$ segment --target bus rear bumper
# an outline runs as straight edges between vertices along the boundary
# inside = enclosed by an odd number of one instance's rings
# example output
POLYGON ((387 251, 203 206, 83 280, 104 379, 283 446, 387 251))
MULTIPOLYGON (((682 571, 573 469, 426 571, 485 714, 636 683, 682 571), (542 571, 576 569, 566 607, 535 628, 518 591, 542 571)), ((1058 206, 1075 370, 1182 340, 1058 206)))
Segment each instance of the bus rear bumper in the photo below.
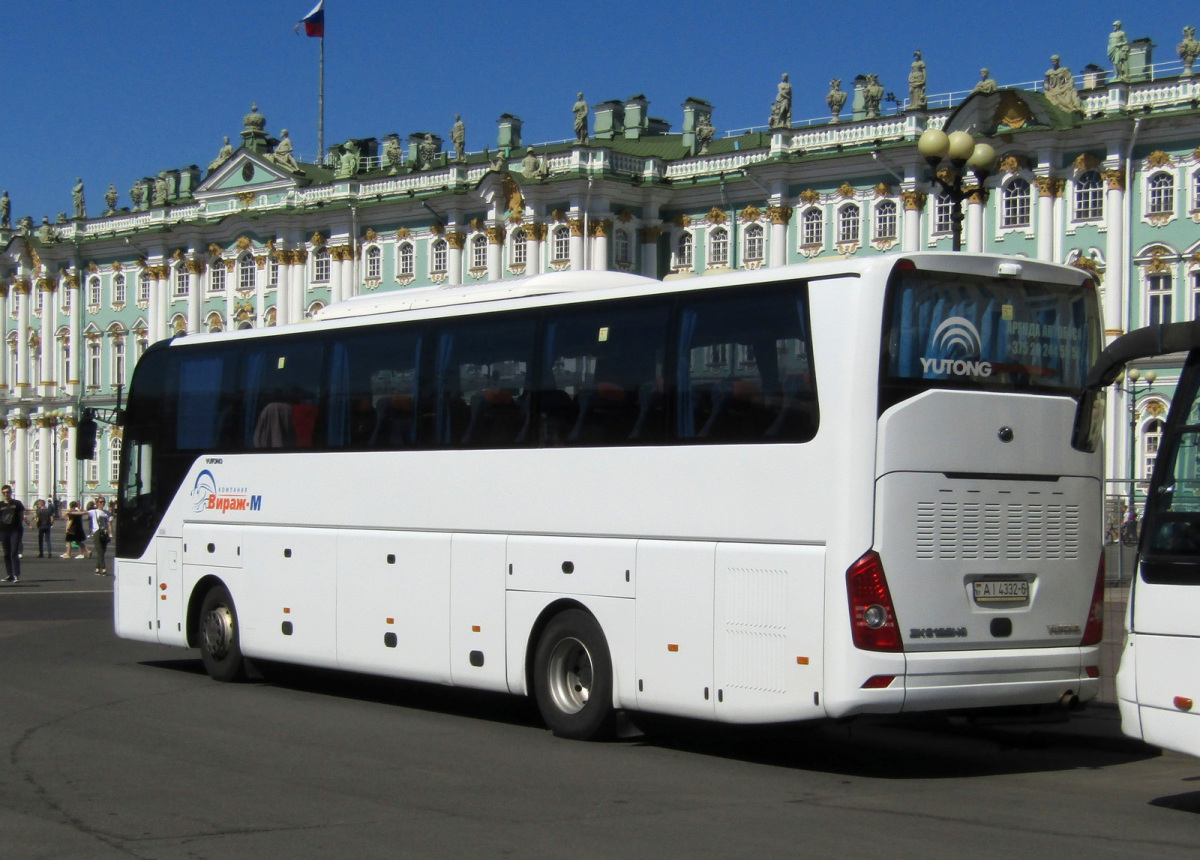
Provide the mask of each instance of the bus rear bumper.
POLYGON ((1096 698, 1100 690, 1099 667, 1099 649, 1095 647, 1071 647, 962 652, 906 653, 905 693, 903 711, 907 712, 1016 706, 1047 705, 1076 700, 1083 702, 1096 698), (1097 677, 1089 676, 1089 666, 1097 677))

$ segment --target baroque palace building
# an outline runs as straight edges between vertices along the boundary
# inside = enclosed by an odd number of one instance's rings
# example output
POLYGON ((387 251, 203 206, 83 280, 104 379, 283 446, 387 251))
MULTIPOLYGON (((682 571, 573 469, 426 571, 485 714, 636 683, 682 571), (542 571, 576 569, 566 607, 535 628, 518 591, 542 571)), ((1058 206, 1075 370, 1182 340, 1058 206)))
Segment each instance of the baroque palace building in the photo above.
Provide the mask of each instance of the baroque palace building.
MULTIPOLYGON (((826 100, 832 111, 819 121, 793 122, 791 83, 783 77, 767 128, 717 134, 714 105, 694 97, 683 102, 680 133, 651 115, 646 97, 574 106, 575 140, 527 148, 517 116, 501 115, 494 150, 466 154, 460 123, 450 132, 451 150, 434 134, 356 138, 329 148, 323 165, 296 162, 286 131, 274 138, 257 108, 245 117, 239 148, 228 144, 206 170, 192 165, 139 180, 122 208, 111 186, 103 214, 86 214, 78 187, 75 217, 10 224, 5 200, 0 229, 0 309, 6 353, 0 364, 0 480, 13 483, 17 497, 75 499, 114 492, 121 440, 119 427, 102 424, 96 458, 79 464, 73 456, 79 418, 87 407, 108 414, 147 345, 171 336, 300 323, 327 303, 374 291, 473 283, 565 270, 622 270, 665 279, 885 252, 951 249, 954 207, 916 147, 925 129, 965 130, 994 147, 998 161, 982 186, 966 188, 963 248, 1061 262, 1093 270, 1100 278, 1108 336, 1153 322, 1200 318, 1200 76, 1191 77, 1187 41, 1178 48, 1182 61, 1153 65, 1149 39, 1138 39, 1108 66, 1091 65, 1074 77, 1056 61, 1042 82, 999 88, 984 74, 974 91, 927 98, 919 52, 906 99, 882 111, 878 80, 864 74, 843 94, 836 81, 826 100)), ((1109 396, 1108 462, 1110 478, 1144 477, 1180 364, 1161 361, 1155 385, 1109 396)))

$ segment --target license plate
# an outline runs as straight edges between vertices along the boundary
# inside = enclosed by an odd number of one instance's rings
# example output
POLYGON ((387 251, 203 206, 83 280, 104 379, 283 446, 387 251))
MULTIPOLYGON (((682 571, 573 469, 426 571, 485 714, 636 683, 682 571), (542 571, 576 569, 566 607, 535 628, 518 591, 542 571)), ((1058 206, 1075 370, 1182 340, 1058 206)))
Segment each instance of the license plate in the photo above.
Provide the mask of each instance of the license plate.
POLYGON ((1029 582, 1025 580, 983 580, 973 582, 974 598, 977 603, 1000 602, 1026 602, 1029 598, 1029 582))

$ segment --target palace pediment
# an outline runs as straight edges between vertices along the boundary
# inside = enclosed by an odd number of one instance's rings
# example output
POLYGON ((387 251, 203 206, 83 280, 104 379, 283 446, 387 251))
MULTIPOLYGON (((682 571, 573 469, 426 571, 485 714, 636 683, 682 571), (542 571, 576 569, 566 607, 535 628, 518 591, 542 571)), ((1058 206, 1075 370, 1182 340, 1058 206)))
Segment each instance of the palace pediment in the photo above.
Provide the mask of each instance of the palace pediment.
POLYGON ((226 161, 211 171, 194 193, 195 199, 203 201, 212 201, 249 192, 279 191, 286 192, 309 184, 309 180, 300 173, 293 173, 277 165, 267 157, 244 148, 238 150, 226 161))
POLYGON ((1052 103, 1044 94, 1021 89, 1002 89, 992 93, 974 93, 961 103, 948 117, 944 127, 945 132, 961 130, 988 137, 1033 129, 1066 129, 1078 126, 1080 119, 1078 115, 1063 110, 1052 103))

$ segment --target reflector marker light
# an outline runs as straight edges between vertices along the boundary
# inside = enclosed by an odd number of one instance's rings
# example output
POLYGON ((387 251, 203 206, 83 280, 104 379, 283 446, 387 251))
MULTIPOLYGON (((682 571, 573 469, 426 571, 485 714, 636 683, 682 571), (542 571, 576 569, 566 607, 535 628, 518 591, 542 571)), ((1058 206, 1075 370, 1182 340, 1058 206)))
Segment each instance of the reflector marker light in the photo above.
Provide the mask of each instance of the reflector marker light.
POLYGON ((481 632, 481 626, 479 625, 472 625, 472 632, 476 633, 481 632))
POLYGON ((386 618, 386 620, 387 625, 392 625, 395 623, 394 618, 390 617, 386 618))
POLYGON ((1092 678, 1100 678, 1100 670, 1098 666, 1086 666, 1085 670, 1087 677, 1092 678))
POLYGON ((1104 556, 1101 554, 1087 621, 1080 646, 1091 646, 1100 644, 1103 638, 1103 617, 1105 574, 1105 565, 1104 556))
POLYGON ((678 644, 668 644, 666 649, 670 652, 678 652, 679 648, 678 644))
POLYGON ((1185 711, 1190 711, 1193 707, 1194 704, 1193 699, 1181 696, 1175 696, 1173 702, 1176 708, 1185 711))
POLYGON ((808 657, 801 656, 797 656, 796 660, 797 664, 802 665, 809 665, 810 661, 808 657))
POLYGON ((866 680, 862 685, 862 689, 880 689, 889 687, 894 680, 896 676, 890 675, 876 675, 866 680))
POLYGON ((290 614, 291 610, 288 606, 283 608, 283 613, 286 614, 290 614))
POLYGON ((164 591, 165 591, 168 587, 166 583, 160 583, 159 588, 164 591))

